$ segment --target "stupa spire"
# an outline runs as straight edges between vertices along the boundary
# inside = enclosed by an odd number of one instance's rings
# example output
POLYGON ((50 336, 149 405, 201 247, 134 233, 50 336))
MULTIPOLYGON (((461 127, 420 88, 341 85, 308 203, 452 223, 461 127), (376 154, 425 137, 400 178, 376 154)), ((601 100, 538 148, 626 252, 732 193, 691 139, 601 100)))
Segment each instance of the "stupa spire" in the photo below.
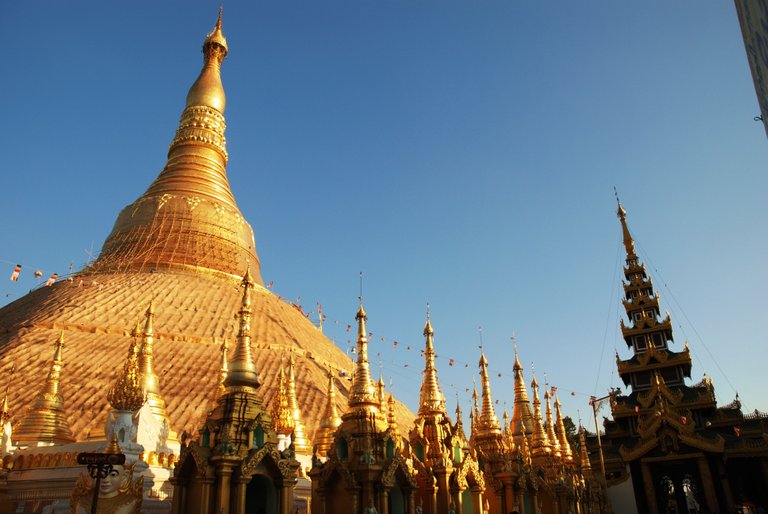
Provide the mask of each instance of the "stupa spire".
POLYGON ((587 475, 591 475, 591 465, 588 452, 585 435, 586 431, 583 427, 579 426, 579 432, 580 460, 581 470, 582 474, 587 475))
POLYGON ((555 427, 551 404, 551 394, 549 388, 546 388, 544 394, 546 406, 546 430, 547 438, 552 449, 552 453, 557 459, 561 459, 561 451, 559 441, 555 432, 555 427))
POLYGON ((357 340, 357 361, 352 385, 349 396, 349 405, 350 409, 373 409, 378 411, 379 401, 370 371, 370 366, 368 358, 368 344, 366 323, 367 317, 366 313, 364 309, 361 294, 360 299, 360 305, 356 315, 356 319, 358 323, 357 340))
POLYGON ((534 375, 531 385, 534 397, 533 402, 534 409, 533 420, 533 430, 531 444, 533 457, 545 456, 551 454, 551 447, 547 437, 547 433, 544 429, 541 408, 541 404, 538 392, 538 381, 534 375))
POLYGON ((64 334, 62 331, 55 345, 53 357, 49 371, 42 389, 36 398, 28 412, 14 432, 14 438, 19 446, 28 446, 43 443, 67 443, 75 441, 69 426, 64 408, 64 400, 60 392, 60 381, 63 359, 64 334))
POLYGON ((301 411, 298 404, 296 389, 295 370, 295 361, 293 352, 291 352, 288 363, 287 384, 287 395, 288 405, 293 421, 293 439, 296 452, 302 454, 307 454, 311 453, 311 444, 306 434, 306 430, 302 418, 301 411))
POLYGON ((491 433, 501 433, 498 418, 495 412, 487 368, 488 362, 484 354, 481 349, 481 355, 479 363, 481 376, 482 408, 478 422, 478 431, 480 434, 491 433))
POLYGON ((554 401, 556 416, 556 433, 559 443, 562 457, 565 462, 573 462, 573 455, 567 435, 562 415, 561 414, 561 404, 557 395, 556 389, 553 387, 555 400, 554 401))
POLYGON ((229 371, 227 354, 228 354, 229 345, 227 340, 224 340, 221 345, 220 349, 221 355, 221 360, 219 372, 219 395, 225 394, 226 390, 225 382, 229 371))
POLYGON ((327 399, 326 406, 317 435, 315 437, 315 443, 317 447, 317 453, 323 457, 327 456, 328 452, 333 446, 334 435, 337 428, 341 423, 341 419, 336 408, 336 392, 334 379, 332 370, 329 367, 328 374, 327 399))
POLYGON ((388 402, 387 417, 388 426, 394 433, 398 433, 398 426, 396 417, 394 396, 390 393, 388 397, 387 404, 388 402))
POLYGON ((167 269, 219 274, 235 278, 249 262, 253 264, 254 282, 263 286, 253 231, 240 212, 228 182, 226 167, 228 158, 225 134, 226 123, 224 116, 226 97, 221 79, 221 65, 229 50, 222 28, 221 9, 216 24, 205 39, 202 47, 204 62, 199 76, 189 90, 176 134, 169 147, 166 165, 144 194, 120 213, 97 261, 91 266, 95 269, 110 271, 167 269))
POLYGON ((529 399, 523 374, 523 368, 520 362, 518 354, 516 337, 513 335, 514 354, 515 358, 513 367, 514 377, 514 403, 511 424, 512 435, 517 444, 521 444, 519 440, 522 434, 532 434, 533 430, 533 416, 531 410, 529 399))
POLYGON ((155 332, 154 329, 154 305, 151 301, 146 311, 144 325, 138 358, 139 364, 139 374, 142 388, 146 393, 146 403, 148 403, 153 413, 161 419, 168 420, 166 408, 166 403, 160 393, 159 384, 159 379, 154 369, 154 355, 153 357, 155 332))
POLYGON ((424 354, 425 358, 425 365, 420 392, 420 399, 419 403, 418 416, 424 416, 438 414, 446 415, 445 401, 444 397, 440 389, 435 366, 435 355, 433 339, 434 337, 434 330, 430 322, 429 304, 427 307, 427 318, 423 333, 426 339, 425 350, 424 354))
POLYGON ((252 292, 254 284, 249 268, 247 268, 241 282, 243 293, 240 309, 238 313, 239 323, 235 349, 224 384, 227 389, 238 387, 245 387, 253 390, 261 385, 258 374, 251 352, 251 340, 252 292))

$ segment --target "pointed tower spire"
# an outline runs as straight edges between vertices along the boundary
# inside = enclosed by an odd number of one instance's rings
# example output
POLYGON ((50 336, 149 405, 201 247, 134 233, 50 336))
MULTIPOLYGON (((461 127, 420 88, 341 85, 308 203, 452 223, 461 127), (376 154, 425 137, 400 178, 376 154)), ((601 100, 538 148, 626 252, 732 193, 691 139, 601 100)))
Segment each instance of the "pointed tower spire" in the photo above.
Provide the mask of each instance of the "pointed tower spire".
POLYGON ((137 336, 131 340, 126 361, 114 384, 107 394, 107 399, 112 408, 119 411, 127 411, 134 412, 140 409, 147 399, 147 393, 143 387, 139 367, 137 336))
POLYGON ((418 416, 423 416, 439 414, 446 415, 445 401, 444 397, 440 389, 435 366, 435 354, 433 341, 434 335, 434 330, 430 322, 429 304, 427 310, 427 318, 423 333, 426 339, 425 354, 425 365, 420 392, 420 399, 419 403, 418 416))
POLYGON ((558 439, 562 458, 564 462, 568 463, 573 462, 573 455, 567 435, 562 415, 561 414, 561 404, 557 395, 556 389, 553 386, 553 390, 555 398, 554 402, 556 415, 556 435, 558 439))
POLYGON ((546 456, 551 454, 551 447, 544 429, 541 408, 541 404, 538 392, 538 383, 534 375, 531 385, 534 397, 533 402, 534 407, 533 424, 533 431, 531 443, 533 457, 539 457, 546 456))
POLYGON ((253 390, 261 386, 256 367, 251 354, 251 339, 252 291, 255 285, 248 267, 242 279, 243 295, 240 309, 238 313, 239 325, 235 349, 224 384, 227 389, 238 387, 245 387, 253 390))
POLYGON ((357 409, 372 410, 379 412, 378 406, 379 404, 376 392, 371 375, 368 357, 368 346, 366 322, 367 316, 363 306, 361 294, 360 301, 360 305, 356 317, 358 323, 357 352, 357 361, 352 385, 349 396, 349 409, 357 409))
POLYGON ((557 459, 561 459, 561 451, 559 441, 555 432, 555 425, 552 412, 551 401, 551 394, 549 388, 545 388, 546 418, 546 430, 547 438, 552 449, 553 456, 557 459))
POLYGON ((473 404, 472 408, 470 412, 471 424, 471 430, 473 434, 476 430, 480 417, 479 405, 478 401, 479 395, 476 386, 475 378, 473 375, 473 391, 472 396, 473 404))
POLYGON ((337 428, 341 423, 341 419, 337 411, 336 404, 336 395, 335 384, 332 369, 329 368, 328 373, 327 400, 325 411, 321 421, 320 427, 315 437, 315 443, 317 447, 317 452, 319 456, 324 457, 328 456, 328 451, 332 450, 335 432, 337 428))
POLYGON ((296 390, 295 369, 295 359, 292 351, 289 358, 287 381, 287 395, 288 405, 293 421, 293 440, 295 447, 295 451, 300 454, 311 455, 312 447, 306 434, 306 430, 302 419, 301 410, 299 410, 296 390))
POLYGON ((202 47, 204 60, 201 72, 189 90, 176 134, 169 148, 166 165, 144 194, 121 212, 103 246, 101 254, 92 267, 107 270, 181 270, 236 277, 249 262, 254 264, 255 283, 263 285, 253 232, 249 224, 244 221, 228 183, 226 168, 228 157, 226 147, 224 110, 226 105, 226 97, 221 79, 221 65, 229 50, 222 29, 221 10, 215 27, 206 37, 202 47))
POLYGON ((589 458, 585 434, 586 430, 581 426, 579 428, 579 434, 580 458, 581 471, 583 475, 588 476, 592 474, 591 464, 589 458))
POLYGON ((495 433, 501 433, 500 427, 493 403, 493 400, 490 387, 490 382, 487 369, 488 362, 482 350, 479 363, 481 378, 482 402, 482 408, 478 424, 479 434, 495 433))
POLYGON ((621 221, 623 236, 623 242, 627 257, 627 263, 637 263, 638 258, 635 252, 634 241, 627 226, 626 217, 627 212, 626 211, 621 204, 617 193, 615 190, 615 194, 617 202, 617 215, 621 221))
POLYGON ((516 444, 520 445, 520 438, 523 434, 530 435, 533 433, 533 416, 523 374, 523 368, 520 362, 517 349, 517 340, 513 334, 514 354, 515 358, 513 367, 514 377, 514 404, 511 425, 512 434, 516 444))
POLYGON ((145 314, 145 319, 138 359, 139 361, 139 371, 142 387, 146 393, 146 401, 149 405, 153 413, 161 419, 168 420, 166 408, 166 403, 160 393, 159 383, 159 379, 154 370, 154 360, 153 355, 155 331, 154 330, 154 305, 151 301, 145 314))
POLYGON ((63 362, 62 355, 64 343, 64 334, 62 331, 56 343, 52 362, 44 385, 28 412, 14 432, 13 437, 16 441, 17 446, 30 446, 42 443, 69 443, 74 441, 66 416, 63 397, 60 393, 60 379, 63 362))

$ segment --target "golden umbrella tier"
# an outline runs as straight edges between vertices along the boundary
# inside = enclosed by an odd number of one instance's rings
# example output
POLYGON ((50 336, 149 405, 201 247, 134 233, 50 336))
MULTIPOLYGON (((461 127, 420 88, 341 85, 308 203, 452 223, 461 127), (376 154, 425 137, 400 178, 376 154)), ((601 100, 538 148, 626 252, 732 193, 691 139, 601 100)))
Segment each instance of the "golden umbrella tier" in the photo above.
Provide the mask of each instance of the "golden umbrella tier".
MULTIPOLYGON (((173 429, 195 434, 219 393, 221 359, 220 348, 224 339, 234 341, 237 328, 235 316, 242 298, 238 279, 193 272, 154 272, 90 273, 86 270, 68 281, 41 288, 0 309, 0 373, 6 377, 15 363, 16 369, 8 396, 16 424, 41 389, 49 367, 51 342, 63 331, 67 344, 66 364, 61 375, 61 391, 68 420, 76 439, 85 440, 90 432, 99 433, 108 410, 107 392, 124 366, 132 330, 150 300, 154 301, 155 317, 154 362, 173 429)), ((293 348, 296 359, 297 396, 309 437, 313 437, 321 422, 326 405, 328 367, 336 371, 338 390, 336 399, 339 412, 346 412, 353 362, 302 314, 264 287, 256 286, 253 295, 253 317, 251 331, 254 357, 262 384, 259 392, 268 406, 276 396, 278 371, 281 360, 293 348)), ((399 426, 410 427, 414 416, 405 406, 397 404, 399 426)))

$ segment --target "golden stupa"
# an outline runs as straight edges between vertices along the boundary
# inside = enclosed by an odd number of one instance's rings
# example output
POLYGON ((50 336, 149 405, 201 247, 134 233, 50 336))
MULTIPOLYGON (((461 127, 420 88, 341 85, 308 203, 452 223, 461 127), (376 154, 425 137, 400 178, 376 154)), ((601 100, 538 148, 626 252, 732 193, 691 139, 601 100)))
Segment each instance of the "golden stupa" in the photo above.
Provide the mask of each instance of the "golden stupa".
MULTIPOLYGON (((15 407, 17 425, 44 386, 50 366, 50 346, 63 332, 66 342, 66 360, 61 371, 60 390, 69 427, 77 441, 99 432, 109 408, 106 396, 122 369, 136 322, 153 303, 154 370, 173 430, 195 434, 221 388, 221 346, 237 337, 235 315, 240 307, 240 279, 249 269, 255 285, 252 300, 252 348, 264 400, 270 405, 275 397, 281 356, 288 357, 291 349, 295 358, 296 392, 308 435, 312 440, 326 409, 328 370, 332 370, 338 379, 337 407, 345 412, 350 383, 341 371, 351 371, 353 362, 317 329, 302 313, 264 287, 252 229, 239 210, 226 176, 225 95, 219 71, 228 51, 220 16, 214 30, 204 39, 204 67, 188 93, 179 126, 169 148, 166 166, 145 192, 121 211, 96 261, 66 280, 38 289, 0 309, 0 370, 5 377, 16 366, 8 402, 15 407)), ((403 405, 397 404, 401 426, 408 426, 414 417, 403 405)), ((51 415, 49 424, 62 423, 51 415)))

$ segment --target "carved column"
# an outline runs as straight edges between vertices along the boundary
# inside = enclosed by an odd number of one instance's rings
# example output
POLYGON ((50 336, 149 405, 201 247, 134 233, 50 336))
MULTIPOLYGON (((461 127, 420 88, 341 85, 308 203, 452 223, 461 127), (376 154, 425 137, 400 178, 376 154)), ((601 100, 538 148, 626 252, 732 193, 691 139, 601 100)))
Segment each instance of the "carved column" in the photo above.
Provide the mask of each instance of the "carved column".
POLYGON ((245 499, 247 483, 250 481, 250 477, 237 476, 233 481, 233 504, 231 507, 232 514, 245 514, 245 499))
POLYGON ((641 463, 642 477, 647 506, 649 514, 658 514, 658 504, 649 463, 644 462, 641 463))
POLYGON ((432 512, 448 512, 449 504, 451 500, 448 482, 448 475, 445 468, 440 468, 435 473, 436 484, 435 491, 437 510, 432 512))
MULTIPOLYGON (((213 478, 200 478, 201 487, 201 491, 200 502, 202 507, 201 511, 204 512, 211 507, 211 489, 215 481, 213 478)), ((185 509, 189 509, 189 505, 185 505, 185 509)))
POLYGON ((220 514, 230 514, 231 478, 233 472, 232 465, 227 462, 220 462, 217 468, 218 484, 216 502, 216 512, 220 514))
POLYGON ((379 496, 379 502, 378 502, 380 506, 378 511, 381 513, 389 513, 389 497, 387 489, 381 488, 379 496))
POLYGON ((482 514, 483 502, 482 491, 479 487, 473 486, 471 489, 472 506, 472 510, 473 514, 482 514))

